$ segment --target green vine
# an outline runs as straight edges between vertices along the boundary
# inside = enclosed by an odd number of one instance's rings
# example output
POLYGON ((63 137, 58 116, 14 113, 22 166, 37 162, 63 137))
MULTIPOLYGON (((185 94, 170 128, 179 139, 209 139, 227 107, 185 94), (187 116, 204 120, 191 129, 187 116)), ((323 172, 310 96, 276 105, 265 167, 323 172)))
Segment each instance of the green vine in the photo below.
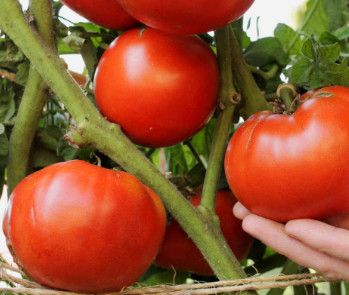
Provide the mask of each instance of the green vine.
POLYGON ((245 117, 248 117, 255 113, 259 111, 266 110, 271 108, 268 103, 264 95, 260 89, 255 81, 251 72, 245 60, 241 49, 240 44, 232 27, 230 27, 230 40, 231 44, 232 64, 232 68, 233 76, 236 87, 241 95, 243 100, 243 111, 242 115, 245 117))
POLYGON ((221 174, 223 160, 227 144, 229 133, 232 123, 233 116, 236 106, 239 101, 239 96, 233 84, 232 69, 232 61, 229 31, 229 27, 224 27, 226 28, 217 31, 215 35, 221 76, 220 104, 222 111, 219 116, 215 129, 213 137, 213 141, 208 162, 208 168, 206 174, 203 188, 201 206, 207 210, 211 215, 215 214, 215 199, 218 181, 221 174))
MULTIPOLYGON (((24 92, 19 108, 15 125, 11 134, 9 145, 8 176, 8 192, 11 193, 14 188, 27 174, 29 164, 31 147, 34 139, 38 123, 47 98, 47 87, 40 76, 35 69, 35 67, 31 66, 24 92)), ((34 17, 38 31, 47 44, 53 48, 54 46, 52 12, 52 6, 50 1, 42 0, 32 0, 30 4, 30 10, 34 17)))

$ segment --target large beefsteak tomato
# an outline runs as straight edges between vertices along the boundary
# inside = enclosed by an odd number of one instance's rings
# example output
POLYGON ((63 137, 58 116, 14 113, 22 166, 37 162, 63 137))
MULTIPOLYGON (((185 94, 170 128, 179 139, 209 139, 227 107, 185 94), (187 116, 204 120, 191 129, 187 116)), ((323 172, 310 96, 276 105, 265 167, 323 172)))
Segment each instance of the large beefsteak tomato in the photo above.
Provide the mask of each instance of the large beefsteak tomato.
POLYGON ((153 192, 149 193, 147 188, 135 177, 127 173, 110 170, 92 165, 82 161, 76 160, 47 167, 23 179, 12 193, 10 204, 3 226, 10 247, 19 265, 24 269, 28 276, 43 285, 59 289, 91 293, 116 291, 135 282, 147 269, 157 254, 165 232, 166 216, 164 208, 158 196, 153 192))
POLYGON ((139 22, 132 17, 118 4, 116 0, 61 0, 62 4, 63 3, 80 15, 93 22, 104 27, 109 28, 122 30, 127 29, 137 24, 139 22))
POLYGON ((219 83, 219 72, 215 55, 206 43, 196 36, 174 36, 152 29, 147 28, 128 31, 115 40, 105 52, 99 63, 95 78, 95 93, 97 105, 107 119, 120 125, 125 133, 136 143, 147 146, 156 147, 174 145, 192 136, 206 124, 216 107, 219 83))
POLYGON ((207 32, 222 27, 231 22, 241 17, 252 4, 255 0, 222 0, 218 1, 206 0, 184 0, 170 1, 148 0, 118 0, 119 3, 133 16, 150 27, 171 33, 180 34, 195 34, 207 32))
POLYGON ((310 96, 306 95, 304 102, 293 115, 274 114, 268 111, 255 114, 250 118, 236 131, 231 140, 228 147, 225 160, 225 170, 230 187, 237 198, 249 209, 254 213, 280 222, 301 218, 313 218, 320 219, 349 212, 349 96, 349 88, 334 86, 317 90, 310 96))

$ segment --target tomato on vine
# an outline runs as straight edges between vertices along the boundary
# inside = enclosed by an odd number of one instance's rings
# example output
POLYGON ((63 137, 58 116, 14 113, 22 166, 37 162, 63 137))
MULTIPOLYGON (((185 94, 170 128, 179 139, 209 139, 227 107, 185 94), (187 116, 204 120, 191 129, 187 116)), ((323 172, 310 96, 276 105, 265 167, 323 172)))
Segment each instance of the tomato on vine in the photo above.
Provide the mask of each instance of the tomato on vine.
POLYGON ((43 285, 59 289, 91 293, 117 291, 135 282, 147 269, 157 254, 165 232, 166 216, 164 208, 158 196, 147 188, 136 178, 128 173, 101 168, 79 160, 49 166, 23 179, 12 193, 10 207, 3 226, 8 242, 17 262, 25 271, 28 276, 43 285))
POLYGON ((349 167, 347 163, 349 155, 349 88, 336 86, 321 89, 309 95, 305 95, 304 103, 290 116, 271 113, 267 111, 258 113, 249 118, 234 134, 227 149, 225 161, 225 170, 230 187, 239 201, 254 213, 270 219, 284 222, 292 219, 307 218, 321 219, 349 211, 348 192, 349 167))
MULTIPOLYGON (((177 270, 188 271, 202 275, 213 275, 214 273, 198 249, 176 221, 172 221, 167 227, 165 237, 155 262, 159 266, 171 269, 173 268, 177 270)), ((217 192, 216 201, 216 212, 220 221, 220 226, 224 236, 227 240, 228 244, 238 259, 241 260, 247 256, 252 242, 252 238, 244 232, 241 226, 241 221, 233 216, 232 209, 236 202, 236 200, 230 191, 221 190, 217 192)), ((191 198, 191 203, 195 206, 199 206, 201 199, 200 195, 196 195, 191 198)))
POLYGON ((139 22, 132 17, 114 0, 96 0, 92 1, 88 0, 61 0, 62 3, 66 5, 77 13, 89 20, 95 23, 104 27, 113 29, 124 30, 134 26, 139 22))
POLYGON ((154 147, 170 146, 187 139, 196 133, 207 123, 216 107, 219 83, 219 72, 215 55, 206 43, 196 36, 174 36, 149 28, 144 29, 134 29, 123 34, 115 40, 105 52, 99 63, 95 78, 95 93, 97 105, 102 113, 107 119, 120 125, 125 133, 136 143, 147 146, 154 147))
POLYGON ((204 0, 189 0, 169 1, 147 0, 118 0, 125 10, 137 19, 150 27, 171 33, 178 34, 196 34, 211 31, 220 28, 241 17, 252 4, 255 0, 222 0, 218 1, 204 0))

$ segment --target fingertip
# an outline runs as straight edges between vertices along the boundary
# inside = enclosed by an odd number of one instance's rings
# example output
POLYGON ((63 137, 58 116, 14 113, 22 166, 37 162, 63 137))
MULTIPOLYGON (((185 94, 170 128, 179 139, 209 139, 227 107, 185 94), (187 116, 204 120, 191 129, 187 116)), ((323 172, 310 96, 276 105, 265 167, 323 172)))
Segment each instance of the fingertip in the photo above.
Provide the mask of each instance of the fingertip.
POLYGON ((237 218, 242 220, 250 214, 250 213, 239 201, 238 204, 237 202, 233 208, 233 213, 237 218))
POLYGON ((258 216, 251 214, 247 216, 243 219, 242 226, 243 230, 248 233, 253 234, 255 231, 258 224, 258 216))

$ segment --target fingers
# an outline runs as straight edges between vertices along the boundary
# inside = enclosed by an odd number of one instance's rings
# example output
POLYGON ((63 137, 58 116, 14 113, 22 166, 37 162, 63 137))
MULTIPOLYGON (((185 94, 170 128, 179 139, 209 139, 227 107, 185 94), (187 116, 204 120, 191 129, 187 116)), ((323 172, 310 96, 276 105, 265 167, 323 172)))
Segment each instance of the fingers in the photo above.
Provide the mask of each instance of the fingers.
POLYGON ((285 227, 285 232, 290 236, 300 241, 306 245, 310 247, 319 251, 335 257, 349 261, 349 231, 345 229, 338 228, 315 220, 295 220, 287 223, 285 227))
POLYGON ((290 259, 303 266, 315 269, 322 273, 331 279, 349 279, 349 263, 336 258, 333 258, 324 253, 318 251, 289 236, 287 234, 283 225, 273 221, 251 214, 243 219, 243 227, 246 232, 255 237, 278 252, 290 258, 290 259))
POLYGON ((242 220, 243 219, 249 215, 251 213, 239 202, 237 203, 236 203, 233 209, 233 213, 237 218, 242 220))

